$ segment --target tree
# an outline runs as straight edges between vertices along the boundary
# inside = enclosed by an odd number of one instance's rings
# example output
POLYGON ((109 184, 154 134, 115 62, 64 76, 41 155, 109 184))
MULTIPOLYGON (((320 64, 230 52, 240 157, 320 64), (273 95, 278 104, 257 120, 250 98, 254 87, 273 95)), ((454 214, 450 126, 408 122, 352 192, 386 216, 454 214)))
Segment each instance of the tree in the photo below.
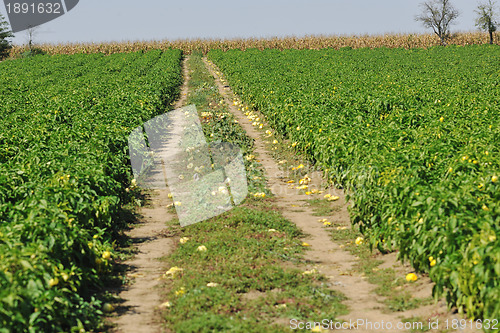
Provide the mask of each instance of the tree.
POLYGON ((29 26, 27 30, 28 42, 29 53, 33 51, 33 40, 35 36, 36 32, 36 28, 31 26, 29 26))
POLYGON ((8 56, 9 52, 12 47, 11 42, 8 38, 14 37, 13 33, 9 30, 7 23, 4 18, 2 14, 0 12, 0 60, 8 56))
POLYGON ((493 34, 497 29, 498 23, 496 20, 495 4, 496 5, 495 1, 488 0, 488 2, 486 3, 479 4, 475 11, 478 16, 476 19, 476 26, 482 30, 487 31, 489 34, 490 40, 489 44, 493 44, 493 34))
POLYGON ((420 4, 423 9, 423 13, 415 17, 415 21, 421 21, 426 28, 432 28, 434 32, 440 39, 442 45, 446 45, 446 41, 450 35, 449 27, 452 22, 456 20, 459 15, 459 11, 454 8, 450 0, 430 0, 420 4))
POLYGON ((21 55, 24 57, 29 57, 37 55, 42 55, 46 53, 41 49, 35 46, 34 39, 37 33, 37 31, 38 27, 35 27, 29 26, 26 32, 28 40, 28 50, 21 55))

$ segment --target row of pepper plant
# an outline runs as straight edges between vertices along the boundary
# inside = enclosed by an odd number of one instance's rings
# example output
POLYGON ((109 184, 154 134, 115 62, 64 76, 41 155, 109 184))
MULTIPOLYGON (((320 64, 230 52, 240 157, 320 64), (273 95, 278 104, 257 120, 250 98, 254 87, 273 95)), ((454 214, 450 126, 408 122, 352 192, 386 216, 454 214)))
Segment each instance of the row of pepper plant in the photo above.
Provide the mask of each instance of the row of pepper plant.
POLYGON ((170 50, 108 55, 101 54, 43 56, 0 62, 0 332, 69 332, 95 329, 102 311, 102 301, 94 295, 102 288, 102 281, 112 273, 115 240, 124 226, 123 218, 124 205, 133 201, 132 178, 128 152, 128 134, 137 126, 163 112, 177 96, 182 77, 180 50, 170 50))
POLYGON ((232 88, 243 100, 263 113, 270 125, 298 150, 323 169, 331 181, 345 188, 351 201, 350 213, 353 223, 358 224, 372 246, 384 251, 398 251, 401 260, 409 260, 417 271, 429 273, 434 283, 434 293, 436 297, 445 295, 450 306, 456 306, 471 318, 500 319, 500 183, 497 179, 500 175, 500 53, 497 46, 452 46, 423 49, 379 49, 263 50, 213 50, 207 55, 223 72, 232 88))

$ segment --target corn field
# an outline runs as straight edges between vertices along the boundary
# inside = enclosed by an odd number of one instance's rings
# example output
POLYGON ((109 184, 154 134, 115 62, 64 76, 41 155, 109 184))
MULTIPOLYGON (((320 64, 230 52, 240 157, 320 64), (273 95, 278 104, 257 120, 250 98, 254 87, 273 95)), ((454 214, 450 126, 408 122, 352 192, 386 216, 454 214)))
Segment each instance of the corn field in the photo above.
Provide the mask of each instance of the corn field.
MULTIPOLYGON (((190 54, 195 50, 201 51, 205 54, 212 49, 220 49, 224 51, 231 49, 243 49, 256 48, 260 50, 267 49, 317 49, 328 48, 339 49, 343 47, 360 48, 376 48, 380 47, 395 48, 425 48, 440 45, 440 39, 434 34, 388 34, 373 36, 368 35, 360 36, 317 36, 272 38, 264 39, 258 38, 236 39, 189 39, 169 41, 147 41, 100 43, 80 43, 55 45, 51 44, 41 44, 35 46, 49 54, 103 53, 109 54, 157 49, 165 50, 170 48, 182 50, 186 54, 190 54)), ((458 33, 452 36, 449 44, 461 45, 480 44, 485 44, 489 42, 488 33, 476 32, 458 33)), ((18 56, 27 50, 27 46, 16 46, 11 51, 11 57, 18 56)), ((494 40, 497 45, 500 38, 500 31, 494 34, 494 40)))

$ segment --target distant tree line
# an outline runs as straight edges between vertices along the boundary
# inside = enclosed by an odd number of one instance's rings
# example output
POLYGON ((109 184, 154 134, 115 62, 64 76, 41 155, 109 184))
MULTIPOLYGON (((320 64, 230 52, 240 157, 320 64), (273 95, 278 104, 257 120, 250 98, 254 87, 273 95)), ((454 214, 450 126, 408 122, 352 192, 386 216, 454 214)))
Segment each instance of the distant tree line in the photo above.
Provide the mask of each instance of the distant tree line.
MULTIPOLYGON (((451 36, 450 33, 450 25, 456 21, 460 14, 458 10, 453 6, 451 0, 429 0, 421 3, 422 11, 419 15, 415 16, 415 20, 420 22, 427 28, 431 28, 435 34, 439 37, 442 45, 446 45, 451 36)), ((497 5, 495 0, 489 0, 479 4, 475 10, 476 16, 475 24, 481 30, 489 33, 489 43, 493 45, 494 39, 494 33, 500 24, 498 20, 499 14, 497 10, 497 5)), ((12 45, 10 39, 15 35, 9 30, 8 23, 0 12, 0 61, 8 56, 12 45)), ((29 53, 33 54, 34 52, 32 47, 33 29, 30 29, 28 33, 29 35, 29 53)))
MULTIPOLYGON (((447 41, 450 37, 450 33, 449 26, 457 19, 460 14, 458 10, 452 5, 451 0, 430 0, 424 2, 421 4, 422 10, 421 14, 417 15, 415 18, 416 21, 420 21, 426 28, 432 28, 434 32, 440 39, 442 45, 446 45, 447 41)), ((475 11, 476 15, 476 26, 480 29, 489 33, 489 43, 493 45, 493 34, 497 29, 499 23, 497 19, 498 14, 496 10, 496 1, 489 0, 484 3, 480 3, 475 11)))

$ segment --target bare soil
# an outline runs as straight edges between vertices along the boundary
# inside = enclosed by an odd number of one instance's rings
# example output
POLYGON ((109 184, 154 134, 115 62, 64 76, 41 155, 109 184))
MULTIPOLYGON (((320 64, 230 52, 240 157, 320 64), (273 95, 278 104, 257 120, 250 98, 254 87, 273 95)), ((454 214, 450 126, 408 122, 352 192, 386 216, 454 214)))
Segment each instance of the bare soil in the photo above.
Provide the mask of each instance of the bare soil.
MULTIPOLYGON (((140 207, 138 213, 142 217, 137 225, 127 233, 136 248, 137 254, 131 259, 123 263, 127 268, 127 277, 131 282, 122 288, 117 295, 124 302, 116 308, 116 316, 110 319, 115 326, 112 332, 127 333, 150 333, 167 332, 162 326, 158 310, 162 303, 161 294, 161 279, 167 269, 161 259, 169 255, 176 244, 177 237, 168 237, 172 231, 165 224, 174 216, 168 211, 167 206, 172 201, 168 197, 170 191, 166 188, 161 190, 152 190, 149 195, 147 207, 140 207)), ((184 77, 184 83, 181 89, 180 99, 174 104, 174 110, 184 105, 188 92, 187 84, 189 76, 185 58, 183 65, 184 77)))

